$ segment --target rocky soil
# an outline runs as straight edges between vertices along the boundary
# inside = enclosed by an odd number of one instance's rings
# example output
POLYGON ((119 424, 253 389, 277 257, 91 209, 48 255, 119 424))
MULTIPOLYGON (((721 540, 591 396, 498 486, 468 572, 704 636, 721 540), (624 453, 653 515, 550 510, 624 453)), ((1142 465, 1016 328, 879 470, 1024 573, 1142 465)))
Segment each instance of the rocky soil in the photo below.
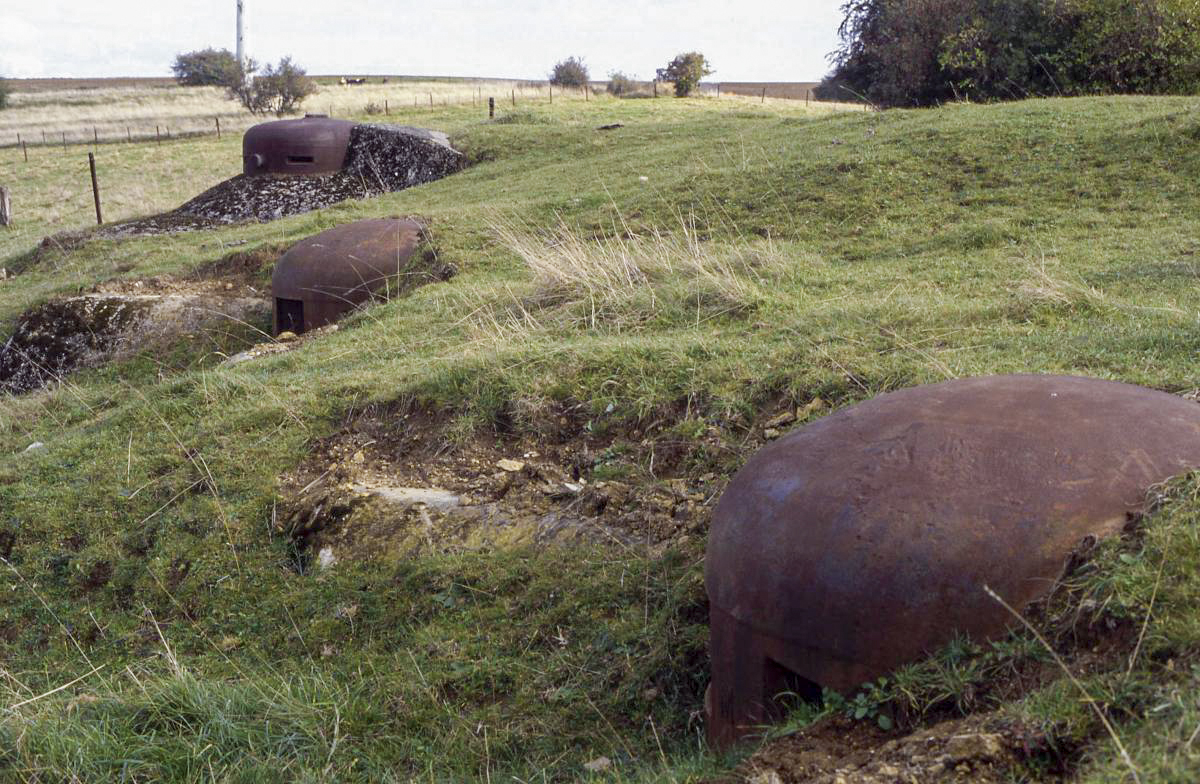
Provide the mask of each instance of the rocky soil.
POLYGON ((839 718, 826 720, 763 747, 739 767, 735 780, 755 784, 902 784, 915 781, 924 784, 974 783, 997 784, 1014 780, 1013 767, 1021 760, 1040 754, 1046 738, 1029 729, 990 713, 942 722, 905 734, 884 732, 870 723, 839 718))

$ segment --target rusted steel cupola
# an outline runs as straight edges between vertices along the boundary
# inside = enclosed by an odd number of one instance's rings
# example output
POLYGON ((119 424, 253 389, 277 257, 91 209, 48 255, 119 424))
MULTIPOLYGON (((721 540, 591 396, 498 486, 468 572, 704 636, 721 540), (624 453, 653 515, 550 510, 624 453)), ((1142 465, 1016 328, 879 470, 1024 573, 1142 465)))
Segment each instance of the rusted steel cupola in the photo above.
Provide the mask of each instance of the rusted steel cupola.
POLYGON ((331 119, 324 115, 310 114, 301 119, 283 120, 264 123, 251 127, 243 135, 243 174, 248 175, 275 174, 325 174, 340 171, 345 163, 352 129, 357 125, 351 121, 331 119))
POLYGON ((710 602, 712 680, 706 702, 709 741, 721 747, 773 719, 773 696, 787 690, 819 694, 820 686, 844 692, 940 648, 962 633, 981 640, 1004 634, 1014 618, 984 591, 985 584, 1018 610, 1047 593, 1080 540, 1114 534, 1140 509, 1148 487, 1200 465, 1200 405, 1169 394, 1130 385, 1076 377, 1019 375, 958 380, 894 392, 850 407, 801 428, 758 451, 732 480, 715 510, 706 557, 706 586, 710 602))
POLYGON ((303 240, 292 247, 276 263, 272 279, 275 331, 300 333, 330 323, 368 301, 375 293, 404 272, 420 242, 423 226, 415 221, 400 219, 371 219, 338 226, 303 240))

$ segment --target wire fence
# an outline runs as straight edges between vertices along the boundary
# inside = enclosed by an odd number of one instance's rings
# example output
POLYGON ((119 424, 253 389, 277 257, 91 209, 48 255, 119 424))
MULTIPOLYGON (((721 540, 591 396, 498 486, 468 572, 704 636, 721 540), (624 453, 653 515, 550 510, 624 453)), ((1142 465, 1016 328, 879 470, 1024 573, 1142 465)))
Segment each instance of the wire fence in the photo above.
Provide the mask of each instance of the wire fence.
MULTIPOLYGON (((391 93, 375 90, 353 103, 353 90, 325 103, 319 95, 306 102, 305 111, 335 117, 384 117, 414 110, 468 106, 488 110, 490 98, 496 108, 514 108, 522 104, 562 101, 590 101, 606 91, 606 82, 594 82, 582 87, 561 87, 537 82, 514 82, 506 85, 478 84, 465 89, 398 90, 391 93)), ((150 141, 160 144, 182 139, 238 133, 255 124, 271 118, 256 117, 244 112, 229 112, 207 116, 178 117, 152 123, 144 118, 129 122, 107 120, 73 128, 63 123, 52 123, 50 127, 28 126, 9 129, 7 138, 0 138, 0 147, 30 149, 40 147, 64 147, 82 144, 141 143, 150 141)), ((707 97, 738 97, 793 101, 845 110, 865 110, 871 108, 862 104, 818 101, 813 94, 814 83, 729 82, 725 83, 700 83, 696 95, 707 97)), ((632 82, 633 95, 640 97, 667 97, 673 94, 673 86, 667 82, 632 82)))

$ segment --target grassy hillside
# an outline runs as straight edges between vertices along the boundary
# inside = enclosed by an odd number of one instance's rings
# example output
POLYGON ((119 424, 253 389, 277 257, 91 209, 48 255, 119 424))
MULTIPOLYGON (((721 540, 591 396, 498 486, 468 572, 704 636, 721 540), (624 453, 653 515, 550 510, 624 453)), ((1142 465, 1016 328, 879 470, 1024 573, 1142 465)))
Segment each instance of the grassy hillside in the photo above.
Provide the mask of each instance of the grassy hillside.
MULTIPOLYGON (((704 750, 701 701, 707 675, 702 559, 707 516, 725 480, 763 441, 766 420, 798 408, 802 421, 891 389, 953 377, 1004 372, 1064 372, 1134 382, 1177 393, 1197 392, 1200 104, 1188 98, 1105 98, 842 115, 757 100, 572 101, 502 109, 491 123, 470 107, 434 108, 391 118, 446 129, 474 165, 439 183, 266 224, 124 241, 85 238, 32 251, 44 233, 76 221, 58 214, 78 182, 62 160, 19 161, 19 151, 0 149, 0 179, 17 181, 29 217, 0 238, 0 265, 21 273, 0 285, 0 334, 30 305, 107 280, 192 275, 240 252, 275 249, 345 220, 399 214, 425 217, 440 260, 456 268, 456 277, 371 308, 290 352, 232 366, 220 362, 246 335, 190 339, 73 375, 51 390, 0 402, 0 693, 0 777, 12 780, 534 780, 697 781, 732 769, 749 749, 721 758, 704 750), (315 485, 353 476, 358 463, 470 493, 492 492, 499 458, 549 462, 603 495, 608 533, 568 545, 526 542, 473 547, 470 534, 433 541, 406 555, 370 546, 395 534, 374 520, 334 568, 322 570, 288 521, 315 485), (605 756, 612 766, 594 774, 583 766, 605 756)), ((1020 634, 1001 648, 963 646, 867 695, 870 719, 883 710, 907 726, 964 711, 997 710, 1035 729, 1047 749, 1018 762, 1013 777, 1123 781, 1133 766, 1145 780, 1194 780, 1198 640, 1195 482, 1184 479, 1129 539, 1102 548, 1061 599, 1089 627, 1134 628, 1090 660, 1052 612, 1040 629, 1079 675, 1080 687, 1052 667, 1025 685, 987 689, 1005 673, 1047 658, 1037 641, 1020 634)), ((238 139, 100 147, 104 183, 120 217, 169 207, 238 169, 238 139)))

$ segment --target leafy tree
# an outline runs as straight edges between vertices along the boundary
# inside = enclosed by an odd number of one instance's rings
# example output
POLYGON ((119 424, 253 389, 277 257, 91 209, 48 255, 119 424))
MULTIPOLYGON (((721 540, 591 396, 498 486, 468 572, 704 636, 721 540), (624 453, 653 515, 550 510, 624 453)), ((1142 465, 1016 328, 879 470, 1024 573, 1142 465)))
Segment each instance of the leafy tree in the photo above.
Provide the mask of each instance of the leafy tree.
POLYGON ((582 87, 589 83, 589 72, 582 59, 573 56, 555 64, 549 78, 550 84, 567 87, 582 87))
POLYGON ((258 74, 259 65, 251 59, 244 65, 236 64, 226 85, 229 96, 237 100, 253 114, 273 113, 279 116, 296 112, 305 99, 316 91, 316 85, 306 74, 305 70, 292 62, 290 57, 284 57, 277 66, 268 65, 258 74))
POLYGON ((238 65, 235 57, 228 49, 208 49, 179 54, 171 67, 179 84, 187 86, 202 86, 206 85, 227 86, 238 65))
POLYGON ((676 96, 683 97, 690 95, 703 77, 714 72, 704 56, 698 52, 690 52, 677 55, 665 68, 657 69, 657 80, 673 82, 676 96))
POLYGON ((881 106, 919 106, 957 99, 989 100, 1102 92, 1194 91, 1200 84, 1200 0, 850 0, 842 6, 844 18, 839 30, 843 45, 831 56, 835 68, 816 91, 819 98, 844 100, 855 96, 881 106))

